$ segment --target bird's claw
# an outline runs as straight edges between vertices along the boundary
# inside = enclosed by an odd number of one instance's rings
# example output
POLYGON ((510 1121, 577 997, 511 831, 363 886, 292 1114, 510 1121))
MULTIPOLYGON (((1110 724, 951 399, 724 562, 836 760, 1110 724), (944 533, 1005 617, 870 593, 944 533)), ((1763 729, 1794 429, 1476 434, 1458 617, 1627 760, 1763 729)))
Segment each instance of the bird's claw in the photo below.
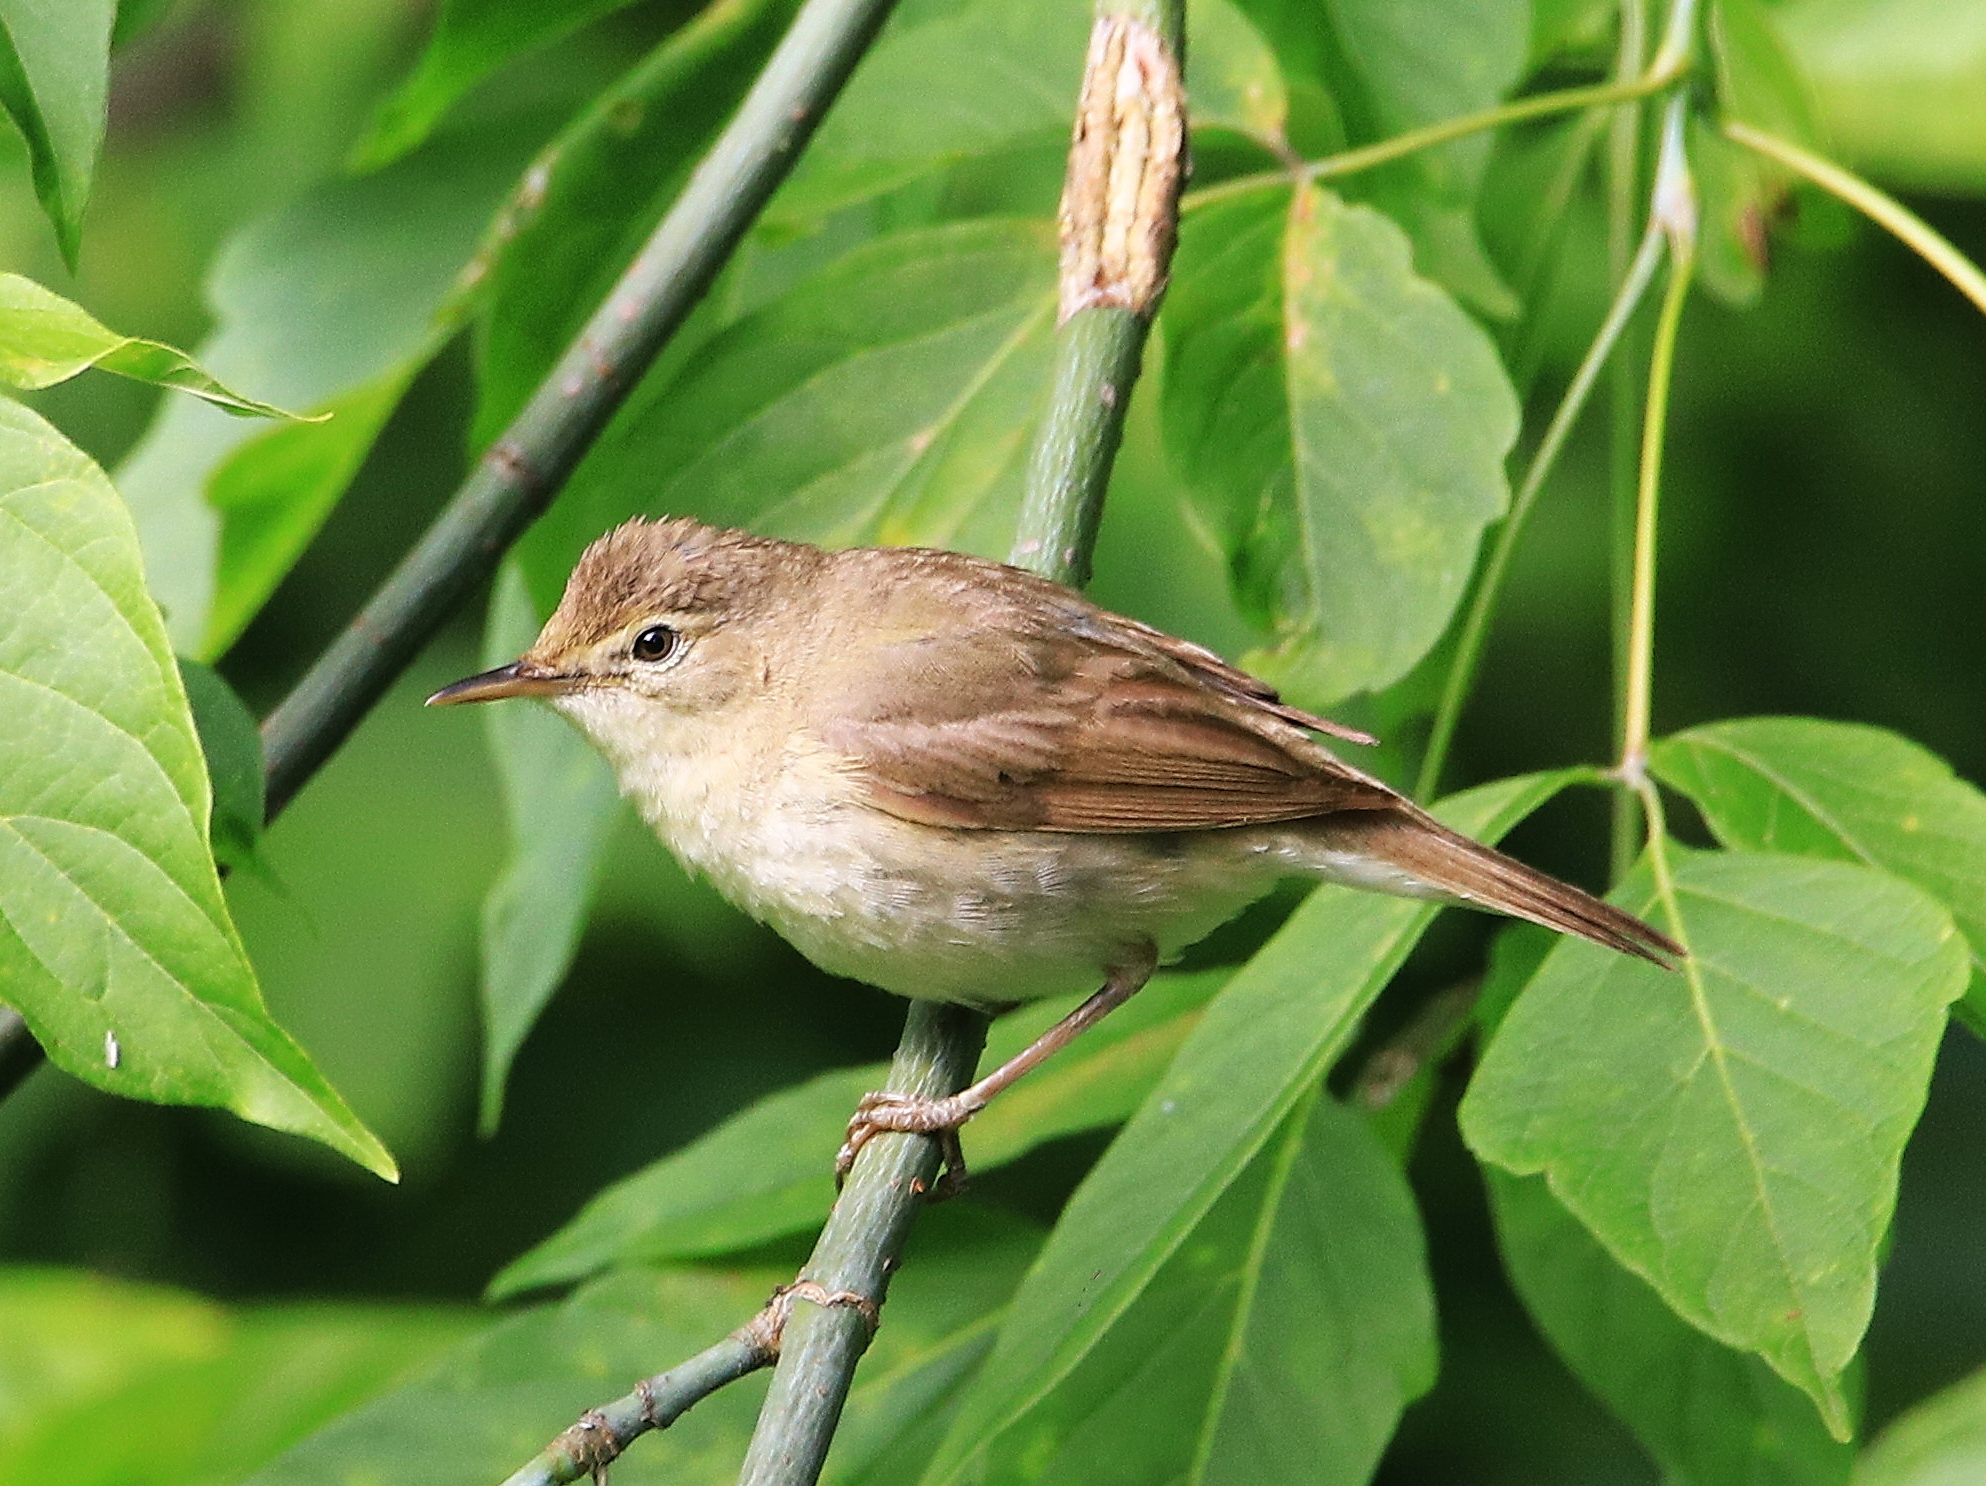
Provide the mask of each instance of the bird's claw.
POLYGON ((888 1132, 934 1135, 940 1145, 941 1172, 927 1195, 934 1202, 957 1195, 965 1187, 967 1176, 958 1130, 981 1107, 958 1097, 933 1098, 878 1091, 865 1094, 850 1121, 835 1163, 836 1186, 839 1191, 862 1147, 877 1134, 888 1132))

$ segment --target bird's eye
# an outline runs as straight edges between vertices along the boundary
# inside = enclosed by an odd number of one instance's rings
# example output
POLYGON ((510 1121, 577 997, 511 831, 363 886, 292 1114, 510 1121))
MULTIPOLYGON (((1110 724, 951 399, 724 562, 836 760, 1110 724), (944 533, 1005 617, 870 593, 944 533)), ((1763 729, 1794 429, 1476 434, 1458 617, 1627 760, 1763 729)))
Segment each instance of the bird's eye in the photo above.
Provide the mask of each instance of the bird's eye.
POLYGON ((632 641, 630 653, 635 660, 646 662, 658 662, 669 658, 676 650, 680 642, 680 636, 676 630, 666 625, 652 625, 639 632, 632 641))

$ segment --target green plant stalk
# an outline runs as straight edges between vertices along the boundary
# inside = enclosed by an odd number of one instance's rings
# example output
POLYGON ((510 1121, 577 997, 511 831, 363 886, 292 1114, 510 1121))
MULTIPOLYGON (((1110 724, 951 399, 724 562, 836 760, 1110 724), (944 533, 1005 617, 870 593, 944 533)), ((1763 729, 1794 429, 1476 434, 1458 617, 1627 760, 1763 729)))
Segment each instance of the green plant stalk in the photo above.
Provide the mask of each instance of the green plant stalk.
POLYGON ((1663 447, 1678 330, 1694 269, 1695 247, 1693 236, 1671 230, 1671 270, 1655 328, 1642 432, 1637 491, 1630 605, 1628 659, 1618 775, 1638 792, 1646 776, 1652 709, 1653 646, 1657 524, 1663 447))
POLYGON ((1429 800, 1437 789, 1460 718, 1474 684, 1484 642, 1499 599, 1511 556, 1538 496, 1623 331, 1639 305, 1660 264, 1665 236, 1651 221, 1626 276, 1534 452, 1469 602, 1415 787, 1416 799, 1429 800))
POLYGON ((468 592, 487 578, 511 543, 548 504, 633 386, 705 292, 792 164, 892 8, 893 0, 807 0, 731 121, 631 264, 510 426, 493 444, 414 549, 262 725, 272 820, 334 751, 468 592))
MULTIPOLYGON (((1177 185, 1139 198, 1143 248, 1120 279, 1109 262, 1083 256, 1085 209, 1104 200, 1078 188, 1123 176, 1099 156, 1085 154, 1085 133, 1079 130, 1063 201, 1063 322, 1058 330, 1049 402, 1033 448, 1011 560, 1057 581, 1078 585, 1086 579, 1108 481, 1158 293, 1163 287, 1177 211, 1177 185), (1159 221, 1146 213, 1156 203, 1159 221)), ((869 1320, 853 1307, 809 1307, 795 1312, 741 1473, 739 1486, 813 1486, 819 1477, 861 1353, 869 1343, 869 1320)), ((883 1299, 887 1275, 938 1170, 939 1146, 927 1136, 881 1135, 864 1145, 804 1271, 805 1278, 826 1288, 883 1299)), ((892 1090, 942 1097, 965 1087, 974 1077, 987 1019, 969 1010, 919 1002, 911 1010, 887 1086, 892 1090)), ((1105 0, 1098 8, 1099 31, 1111 17, 1129 17, 1170 56, 1175 86, 1184 46, 1184 0, 1105 0)), ((1082 107, 1088 120, 1097 78, 1086 75, 1082 107)), ((1155 111, 1168 100, 1154 96, 1145 100, 1155 111)), ((1149 161, 1135 173, 1155 180, 1149 161)), ((1101 56, 1093 40, 1090 73, 1101 56)))
POLYGON ((1726 121, 1722 129, 1729 138, 1778 162, 1841 199, 1896 236, 1947 279, 1979 309, 1986 314, 1986 273, 1926 222, 1895 199, 1848 170, 1797 145, 1737 121, 1726 121))
MULTIPOLYGON (((1611 540, 1609 574, 1615 726, 1618 731, 1624 712, 1636 428, 1636 412, 1640 404, 1640 370, 1633 355, 1615 360, 1609 378, 1610 451, 1609 474, 1611 540)), ((1617 286, 1627 278, 1640 203, 1641 108, 1628 103, 1615 109, 1610 131, 1606 178, 1610 278, 1617 286)), ((1640 74, 1646 42, 1643 0, 1620 0, 1616 75, 1623 78, 1640 74)), ((1641 825, 1632 795, 1620 792, 1614 798, 1610 836, 1611 878, 1617 880, 1628 868, 1641 825)))
POLYGON ((1290 168, 1242 176, 1187 194, 1181 203, 1184 212, 1259 189, 1342 176, 1372 169, 1454 140, 1538 118, 1639 100, 1662 90, 1677 78, 1680 63, 1665 70, 1652 69, 1643 75, 1618 76, 1607 82, 1540 94, 1421 127, 1393 137, 1290 168))

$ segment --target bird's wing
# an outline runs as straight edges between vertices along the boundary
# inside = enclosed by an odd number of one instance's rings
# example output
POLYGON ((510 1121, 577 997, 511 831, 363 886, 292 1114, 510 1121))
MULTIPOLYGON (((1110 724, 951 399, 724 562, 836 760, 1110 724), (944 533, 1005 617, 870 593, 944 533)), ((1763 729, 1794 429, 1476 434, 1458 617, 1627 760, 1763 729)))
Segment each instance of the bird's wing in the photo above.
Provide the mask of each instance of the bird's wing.
POLYGON ((1272 691, 1213 658, 1223 677, 1174 656, 1143 627, 1084 604, 1080 611, 1041 617, 1009 613, 981 625, 933 624, 925 633, 893 636, 874 648, 863 686, 837 694, 820 712, 814 731, 864 788, 869 804, 904 819, 946 827, 1108 833, 1196 829, 1291 820, 1343 810, 1386 808, 1399 798, 1383 784, 1342 763, 1283 716, 1272 691))

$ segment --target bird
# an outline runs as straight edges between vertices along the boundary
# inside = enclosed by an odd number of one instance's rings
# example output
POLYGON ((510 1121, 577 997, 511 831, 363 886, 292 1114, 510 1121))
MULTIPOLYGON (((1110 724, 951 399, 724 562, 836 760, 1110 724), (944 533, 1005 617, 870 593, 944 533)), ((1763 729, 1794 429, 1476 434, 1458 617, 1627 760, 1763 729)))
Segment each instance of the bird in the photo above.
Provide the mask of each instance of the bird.
POLYGON ((987 1009, 1102 986, 1032 1045, 961 1093, 939 1100, 875 1091, 858 1105, 836 1172, 882 1129, 939 1136, 954 1186, 965 1170, 956 1130, 994 1096, 1137 991, 1160 965, 1292 876, 1488 909, 1666 966, 1685 955, 1681 946, 1632 915, 1452 830, 1378 778, 1345 762, 1321 739, 1374 740, 1284 702, 1274 688, 1197 644, 1099 606, 1079 592, 1019 568, 958 552, 914 547, 822 548, 678 518, 633 518, 586 548, 537 640, 516 660, 436 691, 431 706, 537 696, 566 717, 608 758, 626 795, 679 860, 825 970, 910 996, 987 1009))

